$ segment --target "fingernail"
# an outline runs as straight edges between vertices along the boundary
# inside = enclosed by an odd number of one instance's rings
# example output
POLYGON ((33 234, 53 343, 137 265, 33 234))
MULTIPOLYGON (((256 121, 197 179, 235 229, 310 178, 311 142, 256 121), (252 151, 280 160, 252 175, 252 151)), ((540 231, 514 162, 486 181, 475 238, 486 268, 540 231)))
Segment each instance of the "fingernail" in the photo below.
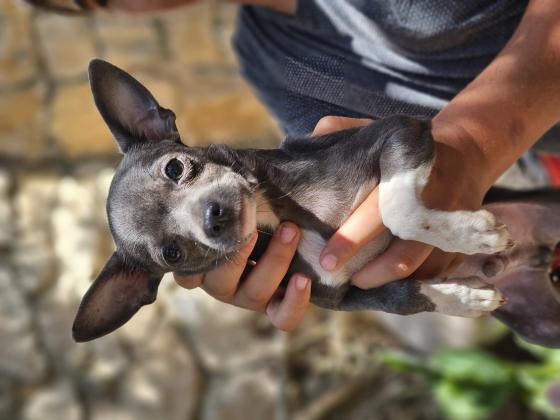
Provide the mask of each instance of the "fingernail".
POLYGON ((305 290, 307 288, 309 281, 306 277, 299 275, 297 275, 295 280, 296 288, 301 291, 305 290))
POLYGON ((288 225, 283 225, 281 228, 280 236, 281 238, 281 242, 284 244, 289 244, 294 238, 296 234, 296 233, 295 229, 288 225))
POLYGON ((335 269, 336 266, 338 261, 336 256, 332 254, 326 254, 321 260, 321 266, 326 270, 331 270, 335 269))

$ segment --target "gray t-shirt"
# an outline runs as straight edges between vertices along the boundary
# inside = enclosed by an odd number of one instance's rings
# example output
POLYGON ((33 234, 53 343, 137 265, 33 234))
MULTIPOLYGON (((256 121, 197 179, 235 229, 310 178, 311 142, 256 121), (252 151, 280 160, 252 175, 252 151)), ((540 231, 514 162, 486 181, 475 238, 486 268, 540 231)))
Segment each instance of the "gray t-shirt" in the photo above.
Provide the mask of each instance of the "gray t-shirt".
POLYGON ((299 0, 296 16, 286 16, 265 8, 246 6, 240 9, 237 31, 234 41, 243 73, 289 134, 304 134, 310 132, 317 120, 324 115, 336 115, 381 117, 396 113, 431 116, 486 67, 511 37, 527 5, 527 1, 505 0, 299 0))

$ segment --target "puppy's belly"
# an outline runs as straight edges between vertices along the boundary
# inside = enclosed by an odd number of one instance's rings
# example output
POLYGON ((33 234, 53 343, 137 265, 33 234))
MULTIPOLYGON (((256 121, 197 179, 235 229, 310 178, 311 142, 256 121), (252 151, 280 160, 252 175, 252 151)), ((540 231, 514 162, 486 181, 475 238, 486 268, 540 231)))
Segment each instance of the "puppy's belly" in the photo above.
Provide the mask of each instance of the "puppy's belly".
POLYGON ((305 260, 317 275, 321 283, 330 287, 338 287, 349 281, 353 275, 376 256, 386 249, 391 240, 392 236, 388 230, 384 230, 380 235, 363 247, 360 250, 348 263, 336 270, 331 272, 324 270, 321 266, 319 261, 321 252, 326 244, 326 241, 317 232, 309 230, 303 230, 302 237, 298 247, 298 253, 303 260, 305 260))

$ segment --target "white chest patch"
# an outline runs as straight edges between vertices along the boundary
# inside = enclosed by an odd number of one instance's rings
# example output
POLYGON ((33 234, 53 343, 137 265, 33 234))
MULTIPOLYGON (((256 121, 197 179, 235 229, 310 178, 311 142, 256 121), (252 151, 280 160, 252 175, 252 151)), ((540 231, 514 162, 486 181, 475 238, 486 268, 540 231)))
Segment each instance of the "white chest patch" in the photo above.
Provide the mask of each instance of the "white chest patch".
POLYGON ((321 267, 319 259, 326 242, 317 232, 308 230, 303 230, 301 239, 298 248, 299 255, 311 266, 313 270, 318 276, 322 284, 332 287, 337 287, 349 281, 354 273, 355 273, 385 249, 388 245, 392 236, 388 230, 386 230, 376 238, 365 246, 345 265, 334 271, 330 272, 325 270, 321 267))

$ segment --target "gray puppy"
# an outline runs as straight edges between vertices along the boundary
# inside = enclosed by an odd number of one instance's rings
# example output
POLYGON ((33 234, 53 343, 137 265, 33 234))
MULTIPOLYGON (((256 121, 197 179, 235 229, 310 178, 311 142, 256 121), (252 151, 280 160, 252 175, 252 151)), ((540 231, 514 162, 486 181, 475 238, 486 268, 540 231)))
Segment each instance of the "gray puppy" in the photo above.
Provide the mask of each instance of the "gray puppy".
MULTIPOLYGON (((372 309, 401 314, 435 311, 446 314, 470 317, 493 313, 530 340, 554 346, 560 345, 559 306, 549 272, 560 231, 560 197, 555 191, 511 198, 501 195, 499 201, 482 210, 449 212, 425 208, 420 198, 434 161, 434 144, 429 123, 403 116, 388 117, 368 126, 314 138, 286 139, 278 150, 234 150, 221 144, 198 149, 181 143, 173 112, 160 106, 148 90, 128 74, 105 61, 93 60, 88 71, 96 105, 124 155, 112 182, 107 203, 109 224, 117 249, 81 302, 72 331, 76 341, 90 340, 106 334, 124 324, 141 306, 154 302, 163 273, 174 271, 189 275, 209 271, 233 257, 257 229, 272 231, 281 221, 290 220, 302 228, 302 238, 286 278, 297 271, 312 279, 312 302, 324 307, 339 310, 372 309), (352 275, 387 247, 393 236, 420 241, 447 251, 473 255, 447 279, 401 280, 368 291, 349 286, 352 275), (327 240, 374 188, 379 185, 379 207, 386 231, 366 245, 349 262, 332 273, 322 270, 318 257, 327 240), (523 303, 528 291, 546 306, 529 310, 523 303), (505 306, 499 283, 511 278, 501 288, 509 299, 505 306), (508 223, 517 245, 513 241, 504 223, 508 223)), ((261 234, 252 258, 257 260, 269 238, 261 234)))

